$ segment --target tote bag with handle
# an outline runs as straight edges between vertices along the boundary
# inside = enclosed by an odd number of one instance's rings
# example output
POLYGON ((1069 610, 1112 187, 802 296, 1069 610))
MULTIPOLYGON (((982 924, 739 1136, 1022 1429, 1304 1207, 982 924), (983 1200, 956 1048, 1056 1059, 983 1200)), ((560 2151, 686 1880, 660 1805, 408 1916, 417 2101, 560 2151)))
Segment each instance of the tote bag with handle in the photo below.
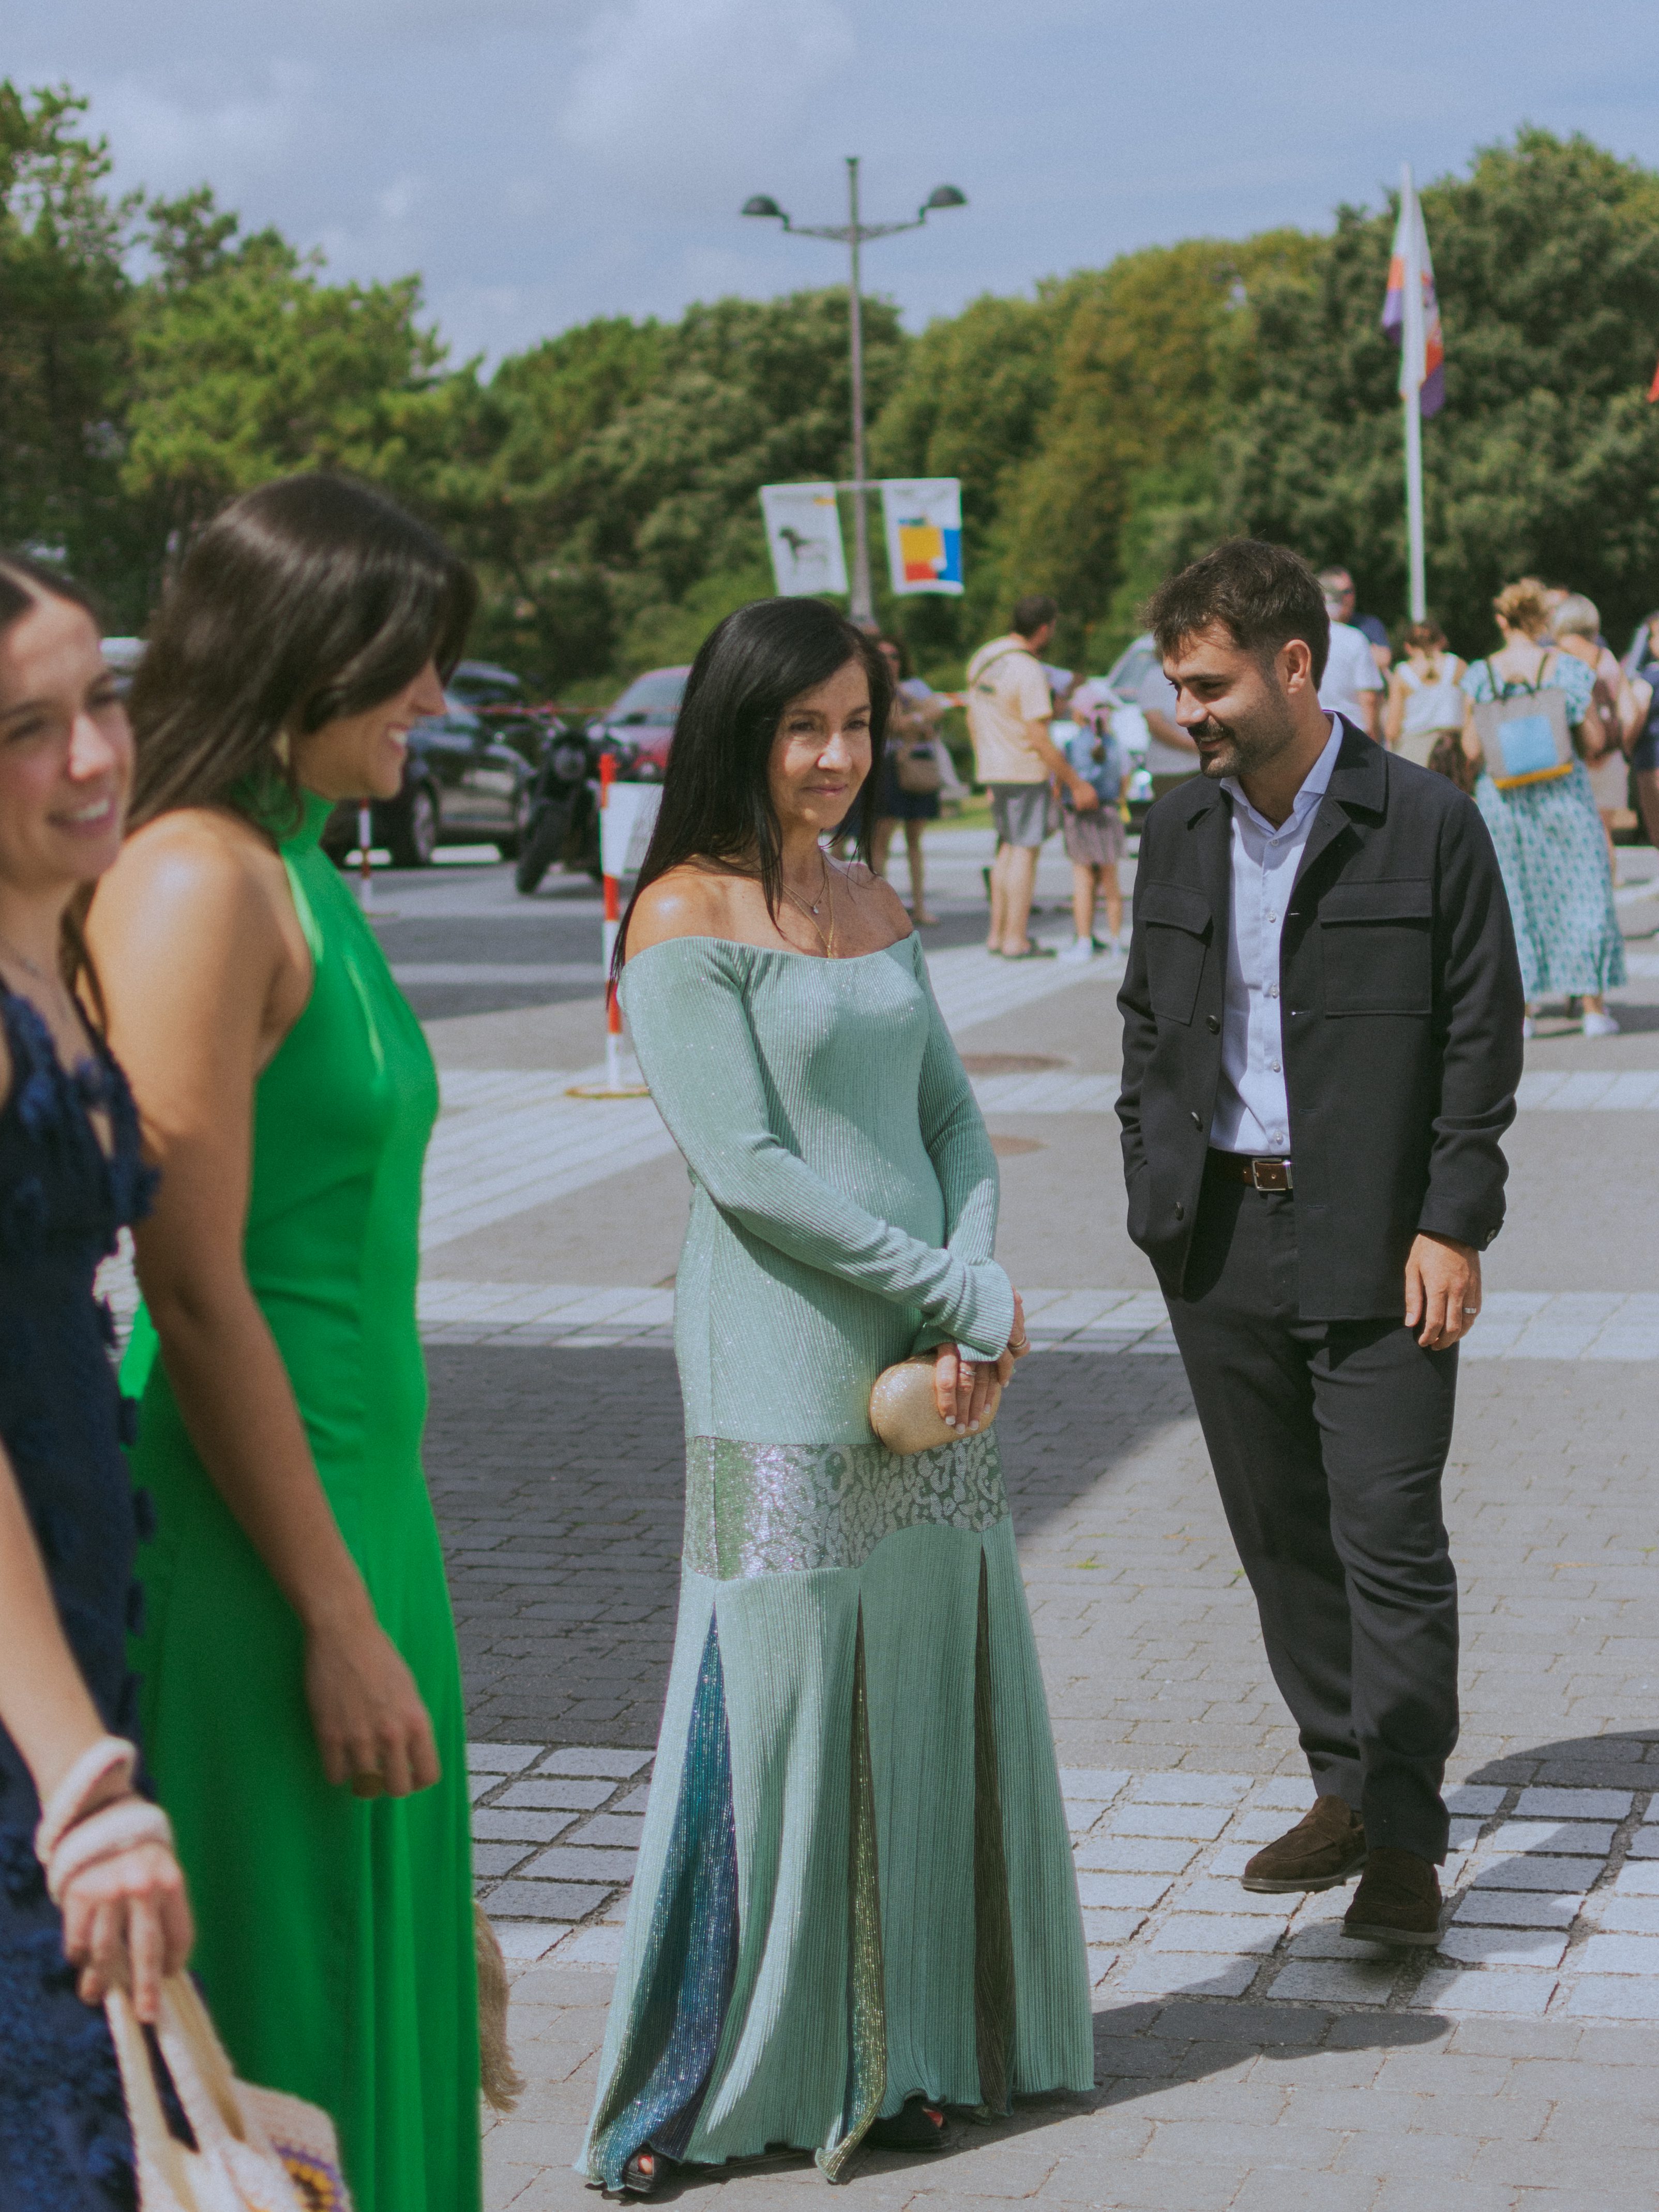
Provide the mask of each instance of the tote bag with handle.
POLYGON ((194 2148, 179 2141, 167 2124, 144 2034, 124 1993, 112 1991, 105 2006, 118 2062, 134 2147, 141 2212, 351 2212, 332 2122, 321 2109, 283 2093, 252 2087, 236 2078, 194 1984, 180 1975, 165 1982, 155 2041, 196 2141, 194 2148))
POLYGON ((1564 692, 1544 680, 1553 655, 1545 655, 1534 685, 1499 684, 1489 660, 1485 664, 1493 697, 1474 704, 1473 718, 1486 772, 1498 789, 1505 790, 1570 775, 1575 761, 1564 692))

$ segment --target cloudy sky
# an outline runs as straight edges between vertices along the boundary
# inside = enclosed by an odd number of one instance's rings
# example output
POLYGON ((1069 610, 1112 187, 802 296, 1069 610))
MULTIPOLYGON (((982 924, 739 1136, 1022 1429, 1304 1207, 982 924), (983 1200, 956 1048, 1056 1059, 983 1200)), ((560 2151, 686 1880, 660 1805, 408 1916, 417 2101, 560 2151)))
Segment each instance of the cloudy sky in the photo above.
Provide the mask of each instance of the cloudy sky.
POLYGON ((210 181, 222 203, 325 252, 334 272, 365 278, 422 271, 429 307, 456 355, 499 356, 598 313, 673 314, 690 301, 733 291, 761 297, 841 275, 839 251, 736 216, 749 194, 769 191, 803 222, 843 219, 845 155, 863 156, 867 221, 909 214, 938 181, 960 185, 971 204, 869 252, 867 284, 897 299, 913 327, 987 289, 1011 291, 1127 248, 1201 233, 1235 235, 1280 222, 1321 228, 1339 200, 1375 204, 1406 158, 1428 179, 1526 121, 1589 134, 1615 150, 1659 165, 1659 10, 1648 0, 1600 0, 1583 12, 1540 0, 1393 0, 1360 9, 1297 0, 9 0, 0 66, 21 84, 66 82, 91 97, 93 123, 110 138, 118 183, 171 193, 210 181))

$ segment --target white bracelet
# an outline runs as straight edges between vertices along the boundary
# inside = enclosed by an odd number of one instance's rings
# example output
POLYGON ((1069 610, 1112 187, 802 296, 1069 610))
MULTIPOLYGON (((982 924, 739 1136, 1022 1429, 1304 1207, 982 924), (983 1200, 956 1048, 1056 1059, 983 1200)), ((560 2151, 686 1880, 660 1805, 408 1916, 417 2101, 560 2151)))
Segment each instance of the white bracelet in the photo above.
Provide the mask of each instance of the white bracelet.
POLYGON ((159 1843, 173 1848, 173 1832, 166 1812, 148 1800, 129 1796, 99 1810, 75 1826, 60 1839, 46 1866, 46 1887, 52 1903, 59 1905, 70 1881, 88 1868, 145 1843, 159 1843))
POLYGON ((48 1863, 63 1836, 80 1820, 94 1789, 118 1771, 123 1795, 130 1790, 138 1756, 136 1746, 129 1741, 109 1735, 95 1742, 75 1760, 46 1802, 34 1837, 35 1855, 43 1865, 48 1863))

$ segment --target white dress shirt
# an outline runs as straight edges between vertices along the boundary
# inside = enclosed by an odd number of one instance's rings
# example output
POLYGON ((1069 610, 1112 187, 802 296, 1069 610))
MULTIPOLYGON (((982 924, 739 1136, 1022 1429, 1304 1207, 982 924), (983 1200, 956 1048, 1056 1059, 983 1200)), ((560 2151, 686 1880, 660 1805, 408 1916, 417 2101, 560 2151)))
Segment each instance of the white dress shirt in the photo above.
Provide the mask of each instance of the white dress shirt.
POLYGON ((1290 1150, 1288 1100, 1284 1073, 1280 988, 1280 948, 1285 914, 1319 803, 1325 794, 1343 738, 1342 723, 1332 716, 1332 734, 1300 787, 1287 820, 1276 828, 1251 805, 1236 778, 1221 780, 1231 800, 1231 913, 1222 1042, 1222 1072, 1208 1141, 1214 1148, 1255 1156, 1288 1156, 1290 1150))
POLYGON ((1354 625, 1332 620, 1327 665, 1318 690, 1319 703, 1328 711, 1344 714, 1363 730, 1366 728, 1368 710, 1361 695, 1385 690, 1385 679, 1378 670, 1369 638, 1354 625))

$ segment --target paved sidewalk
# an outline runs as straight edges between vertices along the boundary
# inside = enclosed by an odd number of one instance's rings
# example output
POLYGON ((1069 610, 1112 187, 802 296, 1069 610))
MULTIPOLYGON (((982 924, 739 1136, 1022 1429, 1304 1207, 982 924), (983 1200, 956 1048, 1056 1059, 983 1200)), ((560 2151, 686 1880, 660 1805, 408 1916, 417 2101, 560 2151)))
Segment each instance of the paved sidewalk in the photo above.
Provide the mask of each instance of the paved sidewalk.
MULTIPOLYGON (((1236 1887, 1237 1862, 1308 1798, 1299 1757, 1266 1670, 1176 1360, 1153 1356, 1029 1368, 1002 1423, 1016 1516, 1073 1820, 1097 1973, 1102 2090, 1087 2107, 1042 2108, 982 2136, 894 2203, 1034 2194, 1066 2203, 1253 2206, 1286 2189, 1291 2202, 1389 2206, 1408 2178, 1423 2203, 1572 2206, 1589 2197, 1449 2190, 1546 2126, 1518 2136, 1522 2071, 1594 2057, 1562 2081, 1613 2101, 1603 2137, 1644 2144, 1643 2065, 1659 2054, 1643 2021, 1659 2018, 1659 1825, 1644 1820, 1659 1774, 1659 1729, 1651 1729, 1650 1384, 1646 1369, 1601 1370, 1490 1364, 1466 1376, 1448 1510, 1464 1581, 1466 1730, 1456 1768, 1465 1793, 1449 1884, 1461 1892, 1438 1955, 1396 1967, 1331 1935, 1341 1896, 1311 1899, 1297 1913, 1236 1887), (1329 2094, 1403 2083, 1408 2052, 1490 2061, 1416 2077, 1409 2107, 1365 2102, 1340 2130, 1307 2124, 1329 2094), (1247 2081, 1274 2136, 1233 2129, 1247 2081), (1572 1401, 1581 1376, 1603 1398, 1593 1429, 1572 1401), (1215 2130, 1193 2172, 1190 2130, 1215 2130), (1400 2112, 1424 2142, 1391 2142, 1400 2112)), ((559 2166, 580 2138, 672 1634, 679 1480, 677 1394, 665 1351, 624 1347, 434 1352, 434 1489, 456 1544, 453 1571, 475 1722, 505 1741, 478 1748, 483 1888, 523 1970, 515 2000, 522 2060, 547 2075, 526 2111, 492 2131, 492 2204, 577 2205, 580 2184, 559 2166)), ((709 2183, 764 2209, 810 2179, 784 2169, 709 2183)), ((1564 2182, 1573 2175, 1569 2097, 1547 2139, 1564 2182)), ((878 2160, 852 2183, 861 2201, 890 2201, 878 2160)), ((1593 2201, 1616 2212, 1642 2194, 1610 2188, 1593 2201)))
MULTIPOLYGON (((1122 1237, 1109 1099, 1117 1060, 1110 976, 1098 968, 998 971, 969 944, 975 852, 964 840, 929 877, 934 902, 953 917, 938 968, 1005 1163, 1003 1251, 1032 1294, 1044 1354, 1024 1369, 1000 1428, 1071 1813, 1096 1974, 1097 2089, 1026 2106, 931 2161, 868 2157, 848 2186, 870 2209, 1018 2200, 1164 2212, 1650 2212, 1659 2142, 1659 1729, 1652 1464, 1659 1419, 1651 1117, 1659 1099, 1659 953, 1636 952, 1618 1038, 1585 1041, 1557 1014, 1540 1023, 1512 1142, 1511 1224, 1489 1256, 1487 1309, 1464 1370, 1446 1506, 1463 1587, 1465 1724, 1453 1775, 1461 1794, 1440 1949, 1401 1964, 1333 1935, 1345 1899, 1256 1899, 1236 1885, 1241 1857, 1306 1802, 1308 1790, 1146 1266, 1122 1237)), ((636 1136, 616 1117, 585 1164, 575 1117, 512 1191, 479 1188, 491 1115, 546 1110, 599 1050, 592 1000, 533 1006, 497 997, 493 971, 468 986, 434 977, 432 1030, 453 1113, 422 1301, 434 1396, 428 1464, 450 1550, 475 1746, 480 1886, 515 1963, 514 2042, 531 2089, 487 2139, 491 2212, 592 2204, 574 2173, 672 1637, 682 1448, 668 1328, 685 1181, 641 1101, 636 1136), (614 1173, 603 1152, 652 1148, 614 1173), (588 1175, 551 1196, 560 1163, 588 1175)), ((580 961, 574 900, 556 944, 516 913, 496 927, 493 890, 445 883, 401 957, 443 967, 440 906, 477 933, 476 964, 580 961)), ((825 2185, 798 2161, 685 2180, 678 2194, 766 2212, 825 2185)), ((1650 927, 1656 902, 1643 893, 1620 908, 1629 930, 1650 927)))

